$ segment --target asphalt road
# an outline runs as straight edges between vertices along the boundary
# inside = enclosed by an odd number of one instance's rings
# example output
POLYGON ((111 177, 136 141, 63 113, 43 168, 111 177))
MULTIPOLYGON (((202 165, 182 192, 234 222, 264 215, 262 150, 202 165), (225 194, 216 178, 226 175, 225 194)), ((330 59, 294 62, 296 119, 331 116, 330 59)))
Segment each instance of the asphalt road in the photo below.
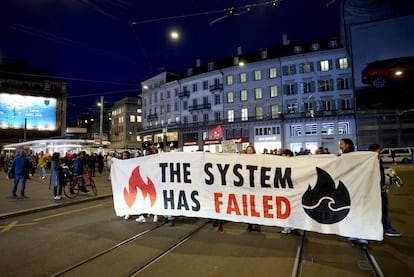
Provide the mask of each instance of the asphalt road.
MULTIPOLYGON (((361 276, 376 276, 369 265, 366 254, 357 247, 353 246, 343 237, 306 232, 306 236, 301 240, 302 232, 286 235, 279 234, 280 228, 262 226, 260 231, 246 232, 246 224, 225 222, 223 232, 218 232, 207 219, 179 218, 174 226, 157 222, 138 223, 132 218, 126 220, 115 215, 111 196, 80 198, 76 205, 60 205, 64 202, 55 202, 40 180, 32 181, 28 199, 17 199, 24 202, 19 202, 3 194, 0 206, 2 215, 8 214, 0 218, 0 276, 181 276, 361 276), (27 208, 37 201, 33 188, 36 184, 45 191, 40 194, 48 194, 39 201, 39 210, 27 208), (5 212, 4 208, 11 205, 21 205, 21 209, 29 212, 5 212), (298 272, 294 272, 298 248, 303 243, 300 254, 298 272), (120 244, 133 236, 137 237, 124 244, 120 244)), ((369 249, 380 267, 383 276, 411 276, 414 272, 414 224, 412 218, 414 214, 414 165, 400 165, 395 167, 405 184, 402 188, 397 188, 390 191, 390 211, 394 227, 402 233, 403 237, 393 238, 385 237, 384 242, 369 242, 369 249)), ((106 184, 103 175, 97 184, 104 192, 106 184)))

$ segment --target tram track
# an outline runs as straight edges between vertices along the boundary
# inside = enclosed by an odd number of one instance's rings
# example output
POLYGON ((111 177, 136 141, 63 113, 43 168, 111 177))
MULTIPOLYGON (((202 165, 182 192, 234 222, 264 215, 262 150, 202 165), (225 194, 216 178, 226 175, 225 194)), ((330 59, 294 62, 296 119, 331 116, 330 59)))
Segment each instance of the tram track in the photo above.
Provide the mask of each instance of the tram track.
MULTIPOLYGON (((145 236, 153 234, 157 230, 162 228, 167 225, 164 222, 163 224, 155 225, 124 240, 108 248, 103 250, 96 254, 81 260, 50 276, 71 276, 73 274, 77 276, 80 274, 76 272, 83 267, 86 268, 92 263, 99 261, 103 257, 107 255, 114 255, 117 251, 117 255, 125 255, 125 252, 131 251, 128 248, 130 244, 139 239, 143 239, 145 236)), ((148 258, 138 266, 133 266, 125 276, 136 276, 178 247, 190 239, 196 233, 209 224, 208 220, 197 224, 196 228, 183 233, 179 238, 174 240, 173 242, 161 249, 159 253, 148 258)))

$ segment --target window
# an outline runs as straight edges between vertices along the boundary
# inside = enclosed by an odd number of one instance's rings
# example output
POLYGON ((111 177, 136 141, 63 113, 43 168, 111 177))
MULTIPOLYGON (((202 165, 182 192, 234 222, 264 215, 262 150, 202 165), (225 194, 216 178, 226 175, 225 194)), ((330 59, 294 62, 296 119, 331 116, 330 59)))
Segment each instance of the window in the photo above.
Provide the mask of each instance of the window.
POLYGON ((261 71, 259 70, 255 70, 254 73, 254 80, 257 81, 262 79, 261 75, 261 71))
POLYGON ((209 88, 208 83, 208 81, 206 80, 202 82, 203 90, 207 90, 209 88))
POLYGON ((270 68, 269 71, 269 78, 276 78, 277 76, 277 72, 276 68, 270 68))
POLYGON ((350 122, 338 122, 338 134, 342 134, 342 135, 346 134, 350 134, 351 133, 350 130, 350 122))
POLYGON ((330 135, 334 134, 334 123, 332 122, 328 122, 330 123, 321 123, 321 134, 324 135, 330 135))
POLYGON ((309 112, 313 111, 313 102, 305 102, 303 103, 304 107, 304 112, 308 113, 309 112))
POLYGON ((296 83, 292 83, 290 84, 286 84, 284 85, 284 89, 285 95, 292 95, 296 94, 297 90, 297 85, 296 83))
POLYGON ((193 116, 192 114, 192 122, 194 123, 198 122, 198 114, 194 114, 193 116))
POLYGON ((210 71, 214 70, 214 62, 209 62, 208 65, 208 71, 210 71))
POLYGON ((313 67, 313 63, 302 63, 302 65, 301 63, 299 67, 300 69, 300 73, 309 73, 314 71, 313 67))
POLYGON ((214 120, 217 121, 221 121, 221 112, 216 111, 215 113, 214 111, 214 120))
POLYGON ((331 101, 329 100, 322 100, 322 110, 325 111, 331 111, 332 109, 331 105, 331 101))
POLYGON ((322 92, 325 91, 330 91, 331 89, 331 80, 327 79, 329 80, 318 80, 318 91, 322 92))
POLYGON ((275 85, 271 86, 270 87, 270 96, 271 98, 279 96, 278 95, 278 93, 277 86, 275 85))
POLYGON ((256 119, 258 120, 262 120, 263 118, 263 107, 261 106, 257 106, 255 110, 256 110, 256 119))
POLYGON ((204 113, 203 116, 203 118, 204 122, 208 122, 209 120, 209 114, 208 113, 204 113))
POLYGON ((244 89, 240 91, 240 101, 247 101, 248 97, 247 97, 248 95, 247 90, 244 89))
POLYGON ((249 108, 245 107, 241 109, 241 120, 243 121, 247 121, 248 119, 248 109, 249 108))
POLYGON ((307 136, 310 135, 316 135, 317 133, 317 124, 306 124, 305 127, 305 133, 307 136))
POLYGON ((346 58, 339 58, 338 61, 338 65, 340 69, 347 69, 349 67, 348 63, 348 59, 346 58))
POLYGON ((234 122, 234 110, 227 110, 227 121, 230 122, 234 122))
POLYGON ((188 103, 185 99, 185 101, 183 101, 183 110, 188 110, 188 103))
POLYGON ((226 80, 226 84, 228 85, 232 85, 233 83, 233 76, 231 75, 227 75, 226 80))
POLYGON ((234 101, 234 97, 233 92, 227 92, 227 103, 233 103, 234 101))
POLYGON ((271 105, 271 115, 272 119, 280 117, 279 116, 279 106, 277 105, 271 105))
POLYGON ((292 75, 296 74, 296 65, 292 64, 294 65, 287 65, 283 66, 283 75, 292 75))
POLYGON ((240 83, 244 83, 247 82, 247 74, 245 73, 240 73, 240 83))
POLYGON ((174 103, 174 110, 175 112, 179 111, 179 102, 177 101, 175 102, 174 103))
POLYGON ((308 82, 301 82, 300 85, 300 92, 304 94, 314 92, 314 82, 312 81, 308 82))
POLYGON ((255 99, 261 99, 263 98, 262 89, 263 88, 256 88, 254 89, 255 93, 255 99))
POLYGON ((197 92, 198 90, 198 84, 197 83, 193 83, 192 86, 193 92, 197 92))
POLYGON ((344 110, 350 110, 351 108, 351 100, 349 99, 341 99, 341 109, 344 110))
POLYGON ((302 126, 300 125, 291 125, 290 128, 290 136, 293 137, 302 136, 302 126))
POLYGON ((350 80, 347 78, 338 78, 337 81, 337 89, 340 90, 349 89, 350 87, 350 80))
POLYGON ((130 115, 130 122, 136 122, 136 116, 134 115, 130 115))
POLYGON ((320 71, 321 71, 325 72, 330 70, 330 65, 329 60, 324 60, 320 61, 320 71))
POLYGON ((171 96, 171 95, 170 91, 167 91, 167 98, 168 100, 171 96))
POLYGON ((221 99, 220 95, 216 95, 218 94, 214 95, 214 104, 216 105, 218 105, 222 102, 220 101, 221 99))
POLYGON ((287 113, 292 114, 296 112, 296 105, 295 103, 291 103, 289 104, 288 102, 287 107, 287 113))

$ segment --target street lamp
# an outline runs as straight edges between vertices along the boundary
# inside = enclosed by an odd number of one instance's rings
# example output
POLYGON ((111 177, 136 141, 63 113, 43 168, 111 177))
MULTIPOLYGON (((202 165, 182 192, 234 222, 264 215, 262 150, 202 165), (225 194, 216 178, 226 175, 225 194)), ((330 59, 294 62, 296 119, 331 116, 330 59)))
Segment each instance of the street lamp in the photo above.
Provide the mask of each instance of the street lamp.
POLYGON ((99 104, 98 102, 98 106, 100 106, 100 119, 99 136, 99 149, 98 153, 101 153, 102 155, 103 145, 102 141, 103 131, 103 119, 104 101, 104 96, 101 96, 101 99, 99 104))

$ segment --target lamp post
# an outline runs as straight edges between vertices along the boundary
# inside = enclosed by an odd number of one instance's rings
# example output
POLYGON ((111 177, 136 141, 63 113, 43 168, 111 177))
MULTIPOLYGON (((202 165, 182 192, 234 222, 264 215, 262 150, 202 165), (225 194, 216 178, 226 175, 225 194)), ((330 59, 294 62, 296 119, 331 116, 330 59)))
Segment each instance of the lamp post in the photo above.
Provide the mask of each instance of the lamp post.
POLYGON ((103 120, 104 102, 104 96, 101 96, 99 105, 100 107, 100 119, 99 136, 99 150, 98 152, 102 154, 103 146, 102 140, 103 132, 103 120))

